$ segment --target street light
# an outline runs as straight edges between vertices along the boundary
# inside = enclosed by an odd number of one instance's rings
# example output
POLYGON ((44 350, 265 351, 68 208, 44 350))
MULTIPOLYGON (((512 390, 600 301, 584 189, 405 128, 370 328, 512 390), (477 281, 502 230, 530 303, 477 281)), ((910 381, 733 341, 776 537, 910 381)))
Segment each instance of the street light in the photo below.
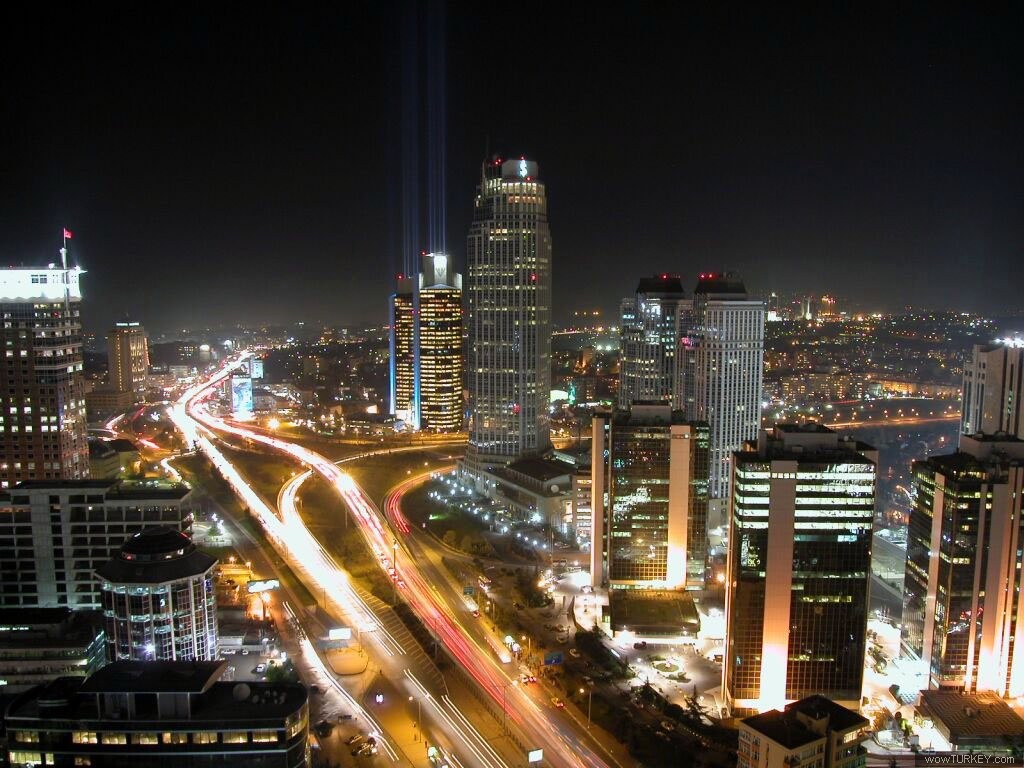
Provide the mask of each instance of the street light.
POLYGON ((532 636, 523 635, 521 638, 522 641, 526 641, 528 644, 527 662, 529 663, 529 660, 532 655, 532 636))
POLYGON ((421 699, 413 696, 409 696, 409 700, 410 702, 415 700, 417 705, 417 718, 414 724, 414 728, 416 732, 414 736, 414 741, 419 740, 419 732, 421 728, 421 699))
MULTIPOLYGON (((589 685, 588 690, 588 724, 587 726, 589 730, 591 726, 592 701, 592 697, 593 687, 589 685)), ((584 693, 584 688, 580 688, 579 691, 581 695, 584 693)))
POLYGON ((518 680, 508 680, 503 684, 502 689, 503 717, 503 731, 506 735, 508 734, 507 723, 507 702, 506 693, 509 686, 518 686, 518 680))

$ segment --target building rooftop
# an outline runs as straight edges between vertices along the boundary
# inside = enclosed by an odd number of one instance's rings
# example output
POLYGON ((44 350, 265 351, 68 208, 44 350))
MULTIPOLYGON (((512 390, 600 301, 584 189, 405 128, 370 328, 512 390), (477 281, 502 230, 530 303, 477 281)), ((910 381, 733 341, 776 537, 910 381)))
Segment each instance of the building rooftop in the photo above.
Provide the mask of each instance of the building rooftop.
POLYGON ((827 717, 829 730, 840 732, 856 728, 862 728, 869 725, 869 721, 858 713, 843 706, 822 695, 814 695, 788 704, 785 708, 787 712, 798 712, 816 721, 827 717))
POLYGON ((967 694, 955 691, 925 690, 920 693, 923 709, 949 734, 949 741, 955 745, 960 742, 982 739, 1004 740, 1008 743, 1024 741, 1024 720, 1004 701, 993 693, 967 694))
MULTIPOLYGON (((36 625, 56 625, 67 621, 72 615, 71 609, 66 607, 55 607, 49 608, 35 607, 0 608, 0 632, 13 627, 22 627, 36 625)), ((0 633, 0 640, 4 637, 0 633)))
POLYGON ((228 665, 226 660, 216 661, 116 661, 95 672, 83 682, 78 692, 86 694, 128 692, 133 693, 200 693, 209 689, 223 674, 228 665))
POLYGON ((191 488, 181 483, 174 484, 161 481, 158 485, 150 480, 138 482, 108 479, 93 479, 91 480, 38 480, 22 481, 12 488, 0 494, 0 501, 9 501, 12 494, 17 491, 34 492, 51 492, 55 494, 95 493, 102 492, 108 500, 183 499, 191 493, 191 488))
POLYGON ((736 299, 743 300, 747 299, 747 292, 743 282, 738 275, 730 272, 724 273, 712 273, 701 273, 694 294, 709 295, 721 295, 726 294, 736 299))
POLYGON ((117 555, 96 569, 96 576, 114 584, 158 584, 204 574, 217 563, 217 558, 197 549, 187 535, 174 529, 162 526, 151 526, 135 534, 125 541, 117 555))
POLYGON ((673 424, 683 424, 688 423, 682 410, 672 410, 669 404, 659 401, 644 401, 638 400, 633 402, 629 408, 616 408, 611 415, 611 422, 617 426, 636 426, 640 427, 653 426, 667 426, 673 424))
POLYGON ((745 718, 740 722, 788 749, 795 749, 823 738, 822 736, 814 732, 803 724, 793 715, 781 710, 773 710, 745 718))
POLYGON ((680 275, 676 274, 663 273, 649 278, 641 278, 635 293, 642 294, 672 294, 680 298, 685 294, 680 275))
POLYGON ((786 705, 784 710, 774 710, 745 718, 742 723, 788 749, 795 749, 823 738, 828 731, 840 733, 869 726, 869 721, 858 713, 842 706, 822 695, 814 695, 786 705))
POLYGON ((122 438, 109 440, 108 444, 118 453, 133 452, 138 452, 138 448, 135 443, 130 440, 122 438))
POLYGON ((520 459, 508 465, 507 469, 542 482, 550 481, 565 476, 573 471, 573 467, 565 462, 553 459, 528 457, 520 459))

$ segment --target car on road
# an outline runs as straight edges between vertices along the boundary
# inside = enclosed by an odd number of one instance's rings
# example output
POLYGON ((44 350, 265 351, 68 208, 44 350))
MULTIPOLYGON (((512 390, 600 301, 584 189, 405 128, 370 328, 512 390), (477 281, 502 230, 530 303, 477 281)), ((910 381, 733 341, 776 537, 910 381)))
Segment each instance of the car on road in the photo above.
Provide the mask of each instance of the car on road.
POLYGON ((559 708, 564 708, 565 704, 563 700, 558 697, 552 697, 551 702, 554 707, 559 708))
POLYGON ((365 737, 361 734, 357 733, 352 736, 346 740, 346 744, 350 746, 357 744, 362 741, 365 737))
POLYGON ((479 618, 481 614, 480 615, 480 611, 476 609, 472 611, 472 615, 476 618, 479 618))
POLYGON ((253 668, 252 673, 255 674, 264 674, 267 669, 267 665, 264 663, 259 663, 253 668))
POLYGON ((582 656, 576 648, 573 648, 569 650, 569 652, 570 656, 574 658, 579 658, 582 656))
POLYGON ((333 724, 326 720, 322 720, 316 724, 315 731, 318 736, 323 737, 329 736, 333 729, 333 724))
POLYGON ((647 641, 638 641, 633 644, 633 649, 646 649, 648 644, 647 641))

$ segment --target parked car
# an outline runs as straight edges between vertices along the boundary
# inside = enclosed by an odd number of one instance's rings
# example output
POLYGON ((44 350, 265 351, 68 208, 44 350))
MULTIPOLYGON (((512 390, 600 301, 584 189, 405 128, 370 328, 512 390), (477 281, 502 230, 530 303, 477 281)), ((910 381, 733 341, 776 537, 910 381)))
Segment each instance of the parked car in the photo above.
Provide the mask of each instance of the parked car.
POLYGON ((267 666, 265 663, 260 663, 252 669, 253 674, 262 674, 266 672, 267 666))
POLYGON ((633 649, 646 649, 648 644, 647 641, 638 641, 633 644, 633 649))

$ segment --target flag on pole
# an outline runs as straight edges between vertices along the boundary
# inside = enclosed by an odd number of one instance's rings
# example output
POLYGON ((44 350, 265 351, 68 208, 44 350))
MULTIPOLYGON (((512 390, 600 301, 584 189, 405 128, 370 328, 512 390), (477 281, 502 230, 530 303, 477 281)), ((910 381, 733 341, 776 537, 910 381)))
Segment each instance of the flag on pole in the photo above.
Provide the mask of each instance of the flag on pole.
POLYGON ((63 231, 63 235, 64 239, 72 239, 72 232, 66 228, 64 228, 63 231))

